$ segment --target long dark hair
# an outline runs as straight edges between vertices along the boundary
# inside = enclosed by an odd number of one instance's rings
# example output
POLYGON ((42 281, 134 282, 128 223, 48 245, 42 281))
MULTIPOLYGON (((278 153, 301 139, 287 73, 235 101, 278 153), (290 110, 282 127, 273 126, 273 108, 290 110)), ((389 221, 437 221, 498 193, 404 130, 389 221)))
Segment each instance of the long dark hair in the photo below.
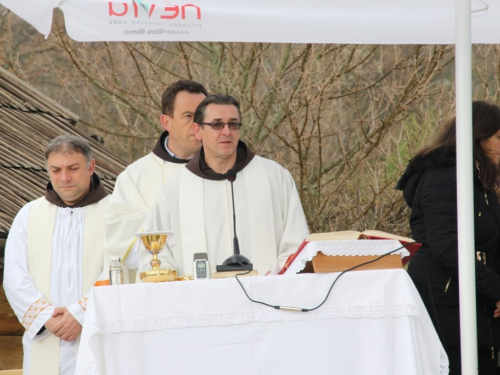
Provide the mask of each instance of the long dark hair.
MULTIPOLYGON (((500 130, 500 107, 483 101, 473 101, 472 106, 473 142, 473 155, 475 162, 480 166, 480 173, 479 177, 485 190, 494 191, 499 187, 500 169, 499 165, 495 165, 487 155, 481 143, 495 134, 500 130)), ((441 148, 447 148, 451 150, 456 150, 456 118, 454 117, 446 123, 439 135, 432 144, 423 148, 415 155, 413 159, 424 157, 441 148)))

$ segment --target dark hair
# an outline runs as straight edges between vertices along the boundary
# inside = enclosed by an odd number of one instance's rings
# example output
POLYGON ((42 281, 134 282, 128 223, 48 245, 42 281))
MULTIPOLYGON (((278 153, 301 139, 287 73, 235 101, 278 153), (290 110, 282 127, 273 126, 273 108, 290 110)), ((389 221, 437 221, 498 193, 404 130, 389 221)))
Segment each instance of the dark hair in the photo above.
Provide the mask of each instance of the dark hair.
POLYGON ((203 127, 203 124, 205 116, 205 112, 206 108, 209 104, 226 105, 233 105, 237 108, 239 117, 241 118, 240 106, 237 100, 231 96, 222 94, 214 94, 206 97, 198 106, 194 114, 194 122, 203 127))
POLYGON ((47 145, 45 153, 45 161, 47 161, 51 153, 57 153, 74 152, 81 153, 85 156, 86 160, 87 166, 89 166, 92 159, 92 151, 89 143, 86 139, 70 134, 66 134, 57 137, 54 139, 47 145))
MULTIPOLYGON (((495 134, 500 130, 500 107, 483 101, 474 101, 472 104, 473 145, 473 157, 480 167, 480 179, 485 189, 489 191, 494 191, 499 187, 500 167, 491 162, 484 149, 481 143, 495 134)), ((447 122, 434 142, 430 145, 423 148, 416 154, 412 160, 417 158, 424 157, 441 148, 448 148, 454 152, 456 149, 456 118, 454 117, 447 122)))
POLYGON ((177 94, 182 91, 186 91, 190 93, 195 94, 201 93, 205 95, 208 95, 206 90, 203 85, 197 82, 190 80, 180 80, 170 85, 164 92, 162 96, 162 114, 169 115, 167 116, 173 117, 174 113, 174 109, 175 101, 177 94))

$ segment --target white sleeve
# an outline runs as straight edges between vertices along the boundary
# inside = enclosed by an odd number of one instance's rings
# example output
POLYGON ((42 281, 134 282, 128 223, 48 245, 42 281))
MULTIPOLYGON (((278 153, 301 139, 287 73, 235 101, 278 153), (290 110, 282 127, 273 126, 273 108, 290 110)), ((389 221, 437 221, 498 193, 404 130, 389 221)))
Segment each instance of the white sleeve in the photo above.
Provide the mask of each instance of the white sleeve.
POLYGON ((42 327, 51 316, 54 310, 54 307, 37 288, 32 277, 29 273, 28 265, 27 244, 27 228, 29 211, 33 202, 30 202, 21 209, 15 218, 8 236, 5 249, 5 260, 4 279, 3 284, 7 298, 18 319, 25 328, 28 333, 28 338, 33 339, 42 327))
MULTIPOLYGON (((132 252, 132 248, 137 239, 132 235, 143 230, 145 221, 149 212, 149 206, 136 185, 129 175, 129 168, 119 175, 109 202, 105 215, 105 257, 104 264, 106 271, 112 256, 117 256, 121 258, 123 263, 132 252)), ((128 268, 137 268, 137 265, 131 264, 127 264, 128 268)))
POLYGON ((278 250, 278 263, 281 268, 284 265, 288 257, 292 254, 296 252, 302 241, 310 235, 306 219, 297 189, 292 176, 287 170, 284 170, 285 174, 283 183, 284 187, 283 196, 283 204, 284 210, 283 214, 284 220, 284 228, 278 250))
POLYGON ((75 319, 83 326, 83 321, 85 316, 86 302, 88 299, 88 295, 90 294, 88 294, 84 296, 80 302, 71 304, 72 305, 67 306, 68 311, 72 314, 75 319))

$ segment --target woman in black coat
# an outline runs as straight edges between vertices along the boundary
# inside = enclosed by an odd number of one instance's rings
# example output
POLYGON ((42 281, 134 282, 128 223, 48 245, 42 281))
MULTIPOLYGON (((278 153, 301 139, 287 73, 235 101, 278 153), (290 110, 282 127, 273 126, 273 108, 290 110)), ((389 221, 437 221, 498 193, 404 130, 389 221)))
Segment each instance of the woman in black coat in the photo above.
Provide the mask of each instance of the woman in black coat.
MULTIPOLYGON (((410 224, 413 239, 423 245, 409 263, 408 271, 422 298, 449 358, 451 375, 461 374, 458 277, 456 153, 455 119, 451 119, 433 145, 421 149, 411 161, 397 185, 397 189, 403 190, 404 197, 411 210, 410 224)), ((500 291, 500 207, 495 192, 500 180, 500 108, 485 102, 473 102, 474 205, 475 235, 475 254, 479 375, 497 375, 497 354, 500 347, 500 291)))

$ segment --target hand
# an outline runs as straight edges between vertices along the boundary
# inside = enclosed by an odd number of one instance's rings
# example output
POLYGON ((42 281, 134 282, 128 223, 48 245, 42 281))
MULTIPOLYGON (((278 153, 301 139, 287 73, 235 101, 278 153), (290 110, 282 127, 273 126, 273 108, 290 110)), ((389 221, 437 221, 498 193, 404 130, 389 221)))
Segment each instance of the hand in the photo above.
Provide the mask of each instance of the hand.
POLYGON ((53 315, 49 320, 44 323, 45 327, 49 332, 53 333, 61 328, 62 324, 62 316, 58 315, 60 316, 53 317, 53 315))
POLYGON ((81 324, 76 320, 66 307, 57 307, 51 317, 47 323, 54 319, 53 329, 49 329, 46 323, 46 328, 50 330, 51 332, 62 340, 68 341, 72 341, 76 339, 81 332, 82 328, 81 324))
POLYGON ((495 302, 496 308, 494 312, 494 318, 499 318, 500 316, 500 301, 495 302))

